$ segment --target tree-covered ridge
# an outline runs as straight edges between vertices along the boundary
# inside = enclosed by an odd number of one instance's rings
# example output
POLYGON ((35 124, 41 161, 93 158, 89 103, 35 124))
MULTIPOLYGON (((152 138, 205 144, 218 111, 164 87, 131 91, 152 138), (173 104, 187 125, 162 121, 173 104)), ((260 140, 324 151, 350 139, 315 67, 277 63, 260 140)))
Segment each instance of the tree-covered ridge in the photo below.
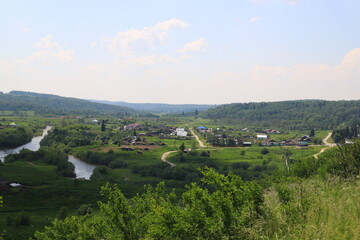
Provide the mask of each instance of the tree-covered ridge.
POLYGON ((280 127, 303 128, 333 129, 342 124, 345 124, 350 126, 359 124, 360 112, 360 100, 344 101, 307 100, 298 100, 296 101, 268 102, 254 103, 237 103, 222 105, 216 108, 205 111, 200 114, 203 118, 218 119, 229 119, 229 121, 241 123, 248 125, 280 127))
POLYGON ((141 111, 144 111, 154 113, 180 113, 184 112, 185 113, 190 112, 201 111, 205 111, 212 108, 213 108, 219 105, 197 104, 177 104, 155 103, 130 103, 122 101, 112 102, 112 101, 90 100, 92 101, 101 103, 110 104, 121 106, 128 107, 141 111))
POLYGON ((10 93, 6 94, 0 92, 0 111, 35 111, 36 114, 56 114, 60 115, 71 114, 104 114, 120 116, 125 116, 135 112, 133 109, 125 107, 111 105, 91 102, 90 101, 73 98, 63 97, 54 95, 33 93, 32 92, 12 91, 10 93))

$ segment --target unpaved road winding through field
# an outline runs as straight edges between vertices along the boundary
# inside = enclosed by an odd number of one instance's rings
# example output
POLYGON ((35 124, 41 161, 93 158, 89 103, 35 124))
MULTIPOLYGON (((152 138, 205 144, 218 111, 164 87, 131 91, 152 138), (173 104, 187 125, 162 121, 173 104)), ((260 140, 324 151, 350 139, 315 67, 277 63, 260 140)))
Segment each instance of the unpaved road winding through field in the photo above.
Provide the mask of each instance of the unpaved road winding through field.
POLYGON ((321 149, 320 152, 317 153, 312 156, 317 159, 318 159, 318 155, 319 155, 325 151, 326 150, 332 147, 334 147, 337 145, 333 143, 329 143, 328 141, 331 136, 332 133, 330 131, 327 136, 323 139, 323 143, 324 143, 326 147, 321 149))
POLYGON ((171 153, 178 152, 176 151, 167 151, 169 152, 165 152, 162 156, 161 159, 162 161, 167 163, 172 167, 176 167, 176 164, 170 162, 166 160, 166 156, 167 158, 171 153))
POLYGON ((195 138, 199 144, 200 148, 204 148, 208 146, 205 146, 203 143, 195 133, 191 127, 190 129, 189 129, 192 134, 195 138))

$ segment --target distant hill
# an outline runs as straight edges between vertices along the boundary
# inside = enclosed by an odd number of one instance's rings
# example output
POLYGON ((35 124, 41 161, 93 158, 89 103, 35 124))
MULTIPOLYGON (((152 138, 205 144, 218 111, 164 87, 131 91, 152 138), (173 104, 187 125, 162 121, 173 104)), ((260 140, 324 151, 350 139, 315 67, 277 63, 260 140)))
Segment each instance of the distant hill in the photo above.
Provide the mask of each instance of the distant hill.
POLYGON ((226 122, 238 123, 244 126, 252 126, 275 127, 293 129, 307 129, 311 128, 324 129, 333 129, 342 124, 349 126, 353 126, 360 125, 360 100, 346 101, 305 100, 298 100, 294 101, 269 102, 253 103, 235 103, 222 105, 199 114, 202 117, 216 120, 221 119, 228 121, 226 122))
POLYGON ((55 95, 35 93, 34 92, 12 91, 7 94, 0 92, 0 111, 34 111, 38 114, 54 114, 58 115, 71 114, 83 114, 90 115, 107 114, 119 116, 125 116, 136 112, 135 110, 127 107, 117 106, 92 102, 90 101, 73 98, 63 97, 55 95))
POLYGON ((114 101, 93 100, 89 100, 94 102, 110 104, 121 106, 128 107, 141 111, 144 111, 154 113, 180 113, 184 112, 185 113, 190 112, 201 111, 205 111, 209 109, 214 108, 219 105, 194 104, 176 104, 154 103, 130 103, 122 101, 114 101))

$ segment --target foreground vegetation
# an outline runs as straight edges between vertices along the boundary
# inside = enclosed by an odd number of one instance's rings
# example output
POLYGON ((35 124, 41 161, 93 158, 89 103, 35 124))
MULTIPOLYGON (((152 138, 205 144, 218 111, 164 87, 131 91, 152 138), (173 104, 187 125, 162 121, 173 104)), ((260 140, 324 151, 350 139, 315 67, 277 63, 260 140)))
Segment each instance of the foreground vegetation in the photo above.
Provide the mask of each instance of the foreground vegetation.
MULTIPOLYGON (((0 178, 23 185, 19 188, 11 188, 4 196, 4 205, 0 210, 0 222, 6 231, 5 239, 25 239, 37 232, 36 239, 63 239, 68 234, 67 239, 77 239, 76 231, 84 234, 82 238, 129 239, 161 239, 194 239, 241 238, 245 239, 278 238, 309 238, 314 235, 320 238, 354 238, 358 229, 352 225, 351 235, 345 235, 346 226, 338 223, 342 217, 334 219, 327 212, 340 211, 340 208, 328 208, 320 203, 343 201, 343 197, 356 200, 357 194, 335 195, 340 189, 358 190, 358 182, 354 176, 359 175, 359 145, 354 139, 354 144, 344 145, 336 151, 331 149, 320 155, 318 161, 312 156, 324 147, 314 140, 305 149, 298 149, 293 146, 263 146, 255 139, 258 129, 250 128, 250 132, 243 133, 239 125, 216 125, 199 118, 186 117, 136 118, 118 118, 95 116, 88 118, 50 118, 34 116, 22 117, 6 116, 5 121, 19 123, 19 127, 27 127, 36 123, 40 126, 52 125, 52 130, 41 142, 42 148, 36 152, 24 150, 17 154, 8 156, 4 165, 0 165, 0 178), (257 143, 250 147, 232 146, 211 146, 208 142, 203 149, 194 138, 169 135, 176 127, 185 126, 186 130, 205 124, 217 130, 213 132, 223 139, 233 137, 239 139, 244 136, 257 143), (67 154, 71 154, 96 166, 90 181, 73 179, 74 167, 66 161, 67 154), (162 154, 173 151, 167 158, 176 168, 160 161, 162 154), (323 234, 310 229, 312 225, 328 228, 323 234), (141 125, 140 129, 126 131, 124 127, 135 123, 141 125), (317 206, 320 212, 317 216, 321 221, 316 225, 314 214, 317 206), (44 229, 55 219, 55 226, 44 229), (114 223, 107 226, 102 225, 106 220, 114 223), (125 220, 128 227, 120 228, 125 220), (95 124, 90 121, 100 119, 95 124), (288 171, 285 162, 290 166, 288 171)), ((309 133, 309 130, 284 130, 270 136, 277 141, 297 139, 309 133)), ((352 211, 351 216, 344 212, 343 219, 347 216, 355 221, 358 215, 350 199, 343 207, 352 211)), ((329 132, 316 130, 310 133, 319 139, 324 138, 329 132)), ((206 135, 198 132, 200 139, 205 143, 206 135)), ((345 130, 337 129, 334 133, 342 134, 345 130)), ((340 142, 348 135, 342 135, 340 142)))
POLYGON ((202 172, 203 176, 201 185, 194 183, 189 185, 179 201, 173 193, 167 194, 164 190, 164 184, 160 184, 155 188, 147 187, 146 193, 138 195, 130 200, 126 199, 117 186, 106 185, 102 189, 102 194, 106 197, 105 201, 99 203, 100 213, 78 217, 70 217, 63 220, 55 220, 52 227, 46 227, 45 232, 36 232, 35 237, 39 239, 219 239, 358 239, 360 235, 360 213, 358 200, 360 191, 360 183, 358 179, 359 167, 355 173, 353 166, 359 166, 360 142, 356 141, 353 146, 343 146, 329 153, 314 165, 306 160, 301 164, 295 165, 292 171, 283 173, 279 172, 272 180, 257 183, 253 181, 245 182, 239 177, 231 173, 226 175, 219 174, 212 169, 205 168, 202 172), (345 173, 333 171, 339 166, 343 166, 347 174, 347 178, 340 177, 345 173), (309 176, 304 170, 313 171, 309 176), (344 159, 338 161, 339 153, 344 159), (344 150, 347 154, 343 155, 344 150))

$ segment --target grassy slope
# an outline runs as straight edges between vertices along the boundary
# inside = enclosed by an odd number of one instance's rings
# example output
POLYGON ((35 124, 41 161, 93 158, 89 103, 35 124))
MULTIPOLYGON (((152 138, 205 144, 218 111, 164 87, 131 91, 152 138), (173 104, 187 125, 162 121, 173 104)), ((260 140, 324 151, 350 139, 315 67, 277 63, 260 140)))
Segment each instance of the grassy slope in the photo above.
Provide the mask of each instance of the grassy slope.
POLYGON ((348 181, 335 178, 323 179, 315 179, 300 180, 286 184, 285 188, 290 191, 290 201, 285 203, 280 201, 278 193, 274 188, 270 188, 265 195, 265 207, 266 217, 260 221, 258 225, 254 230, 255 239, 360 239, 360 205, 359 201, 360 195, 360 181, 356 180, 348 181))

